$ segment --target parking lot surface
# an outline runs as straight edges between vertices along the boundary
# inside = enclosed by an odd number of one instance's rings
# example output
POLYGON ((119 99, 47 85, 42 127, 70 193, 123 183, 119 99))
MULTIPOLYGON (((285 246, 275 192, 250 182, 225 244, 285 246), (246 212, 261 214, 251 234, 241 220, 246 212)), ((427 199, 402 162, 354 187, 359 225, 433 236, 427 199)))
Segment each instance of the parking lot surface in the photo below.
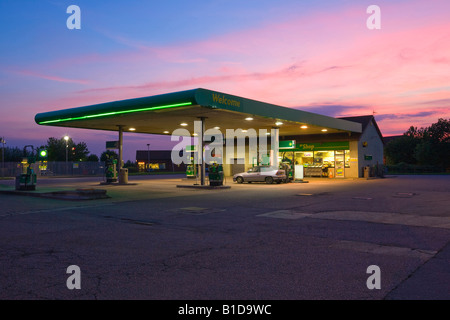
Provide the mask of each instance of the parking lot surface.
MULTIPOLYGON (((183 299, 291 300, 314 299, 450 299, 450 176, 389 176, 384 179, 307 179, 310 183, 268 184, 236 184, 229 179, 225 182, 231 189, 209 190, 177 188, 177 185, 196 183, 181 176, 160 177, 130 177, 130 185, 100 185, 102 178, 39 178, 37 191, 68 190, 92 188, 105 189, 111 198, 85 201, 56 200, 0 193, 0 299, 183 299), (77 265, 80 269, 81 289, 69 290, 67 267, 77 265), (369 289, 367 283, 371 274, 367 272, 369 266, 378 266, 381 274, 380 289, 369 289)), ((2 180, 0 184, 0 191, 11 189, 15 181, 2 180)))

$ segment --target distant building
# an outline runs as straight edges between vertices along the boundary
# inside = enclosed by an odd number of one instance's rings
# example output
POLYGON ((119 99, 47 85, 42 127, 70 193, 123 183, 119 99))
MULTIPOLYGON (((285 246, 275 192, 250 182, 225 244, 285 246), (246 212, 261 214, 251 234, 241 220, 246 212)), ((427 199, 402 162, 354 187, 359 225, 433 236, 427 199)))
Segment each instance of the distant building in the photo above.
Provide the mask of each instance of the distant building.
POLYGON ((136 161, 139 171, 154 171, 177 172, 181 172, 186 171, 186 166, 184 163, 179 165, 173 164, 171 157, 172 150, 136 150, 136 161))

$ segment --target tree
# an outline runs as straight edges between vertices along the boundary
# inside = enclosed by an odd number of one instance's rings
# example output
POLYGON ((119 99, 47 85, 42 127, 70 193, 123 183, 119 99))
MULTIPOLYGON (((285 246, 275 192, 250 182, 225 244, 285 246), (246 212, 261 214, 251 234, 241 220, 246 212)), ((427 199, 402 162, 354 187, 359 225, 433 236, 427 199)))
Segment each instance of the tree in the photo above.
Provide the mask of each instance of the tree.
POLYGON ((86 161, 93 162, 99 162, 99 158, 98 156, 94 154, 91 154, 88 156, 86 161))
POLYGON ((101 154, 100 159, 101 162, 105 162, 109 156, 110 159, 111 157, 118 160, 118 155, 115 151, 111 150, 106 150, 101 154))
POLYGON ((424 145, 416 150, 417 154, 421 161, 418 161, 422 164, 429 164, 439 166, 446 168, 450 167, 450 119, 448 120, 441 118, 435 123, 434 123, 429 127, 425 128, 422 143, 424 145))
POLYGON ((124 164, 124 168, 130 168, 137 167, 136 162, 133 162, 129 160, 126 160, 128 161, 124 164))
MULTIPOLYGON (((65 161, 66 159, 66 141, 63 139, 58 139, 53 137, 49 137, 47 141, 47 145, 46 145, 48 153, 48 161, 65 161)), ((67 142, 68 144, 72 142, 70 138, 67 142)))
POLYGON ((416 159, 414 156, 414 152, 419 142, 419 139, 411 135, 406 135, 406 132, 404 135, 398 138, 391 141, 386 145, 384 150, 387 164, 397 164, 401 162, 411 164, 416 164, 416 159))
POLYGON ((423 138, 425 129, 423 128, 418 129, 417 127, 411 126, 403 135, 414 138, 418 139, 422 139, 423 138))
MULTIPOLYGON (((32 156, 31 155, 31 150, 27 149, 25 154, 24 155, 24 150, 17 147, 5 147, 4 152, 5 152, 4 157, 5 162, 21 162, 24 157, 32 156)), ((4 150, 0 149, 0 161, 1 159, 1 153, 4 150)))
POLYGON ((448 120, 441 118, 440 118, 437 123, 433 123, 430 127, 426 128, 425 131, 424 138, 428 140, 430 140, 435 143, 443 143, 450 142, 450 119, 448 120))
POLYGON ((418 165, 432 165, 437 164, 439 156, 439 152, 435 145, 430 141, 424 140, 426 141, 421 141, 416 147, 414 151, 414 156, 417 161, 418 165))
POLYGON ((72 150, 71 155, 69 155, 69 161, 86 161, 89 153, 89 151, 85 142, 81 142, 73 146, 71 150, 72 150))
POLYGON ((81 142, 76 145, 71 138, 68 139, 67 144, 64 138, 58 139, 51 136, 47 141, 46 147, 48 152, 48 161, 66 161, 66 151, 67 153, 68 161, 86 161, 89 151, 85 142, 81 142), (67 152, 66 149, 66 144, 67 146, 67 152))
POLYGON ((387 164, 397 164, 401 162, 412 164, 435 166, 446 168, 450 168, 450 119, 439 118, 437 122, 428 127, 419 128, 411 126, 401 137, 391 141, 385 146, 385 152, 387 164))

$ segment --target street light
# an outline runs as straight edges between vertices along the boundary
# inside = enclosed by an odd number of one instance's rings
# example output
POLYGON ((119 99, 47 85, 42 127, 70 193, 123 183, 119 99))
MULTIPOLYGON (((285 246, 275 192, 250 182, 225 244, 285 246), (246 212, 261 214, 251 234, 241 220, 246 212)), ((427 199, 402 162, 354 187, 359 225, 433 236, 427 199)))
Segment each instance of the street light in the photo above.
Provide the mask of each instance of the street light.
POLYGON ((65 137, 64 135, 64 139, 66 142, 66 174, 68 174, 68 145, 69 137, 67 134, 65 137))
POLYGON ((66 165, 68 161, 68 146, 69 136, 65 135, 67 136, 64 136, 64 140, 66 141, 66 165))

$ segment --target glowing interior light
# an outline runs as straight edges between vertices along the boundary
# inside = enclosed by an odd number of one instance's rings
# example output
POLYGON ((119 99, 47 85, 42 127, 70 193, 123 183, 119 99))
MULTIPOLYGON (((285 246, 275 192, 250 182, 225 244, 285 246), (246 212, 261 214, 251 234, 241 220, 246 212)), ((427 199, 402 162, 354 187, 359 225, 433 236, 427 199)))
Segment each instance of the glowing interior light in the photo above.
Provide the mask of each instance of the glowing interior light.
POLYGON ((182 123, 179 125, 184 126, 188 126, 188 124, 186 123, 182 123))
POLYGON ((279 121, 274 124, 278 126, 283 125, 283 122, 279 122, 279 121))
POLYGON ((325 129, 320 130, 323 132, 327 132, 329 130, 325 129))
POLYGON ((306 129, 309 127, 305 125, 303 125, 302 124, 301 129, 306 129))
POLYGON ((247 117, 246 119, 245 117, 245 120, 250 121, 255 120, 251 117, 247 117))
POLYGON ((136 128, 130 128, 127 130, 132 131, 136 131, 136 128))

